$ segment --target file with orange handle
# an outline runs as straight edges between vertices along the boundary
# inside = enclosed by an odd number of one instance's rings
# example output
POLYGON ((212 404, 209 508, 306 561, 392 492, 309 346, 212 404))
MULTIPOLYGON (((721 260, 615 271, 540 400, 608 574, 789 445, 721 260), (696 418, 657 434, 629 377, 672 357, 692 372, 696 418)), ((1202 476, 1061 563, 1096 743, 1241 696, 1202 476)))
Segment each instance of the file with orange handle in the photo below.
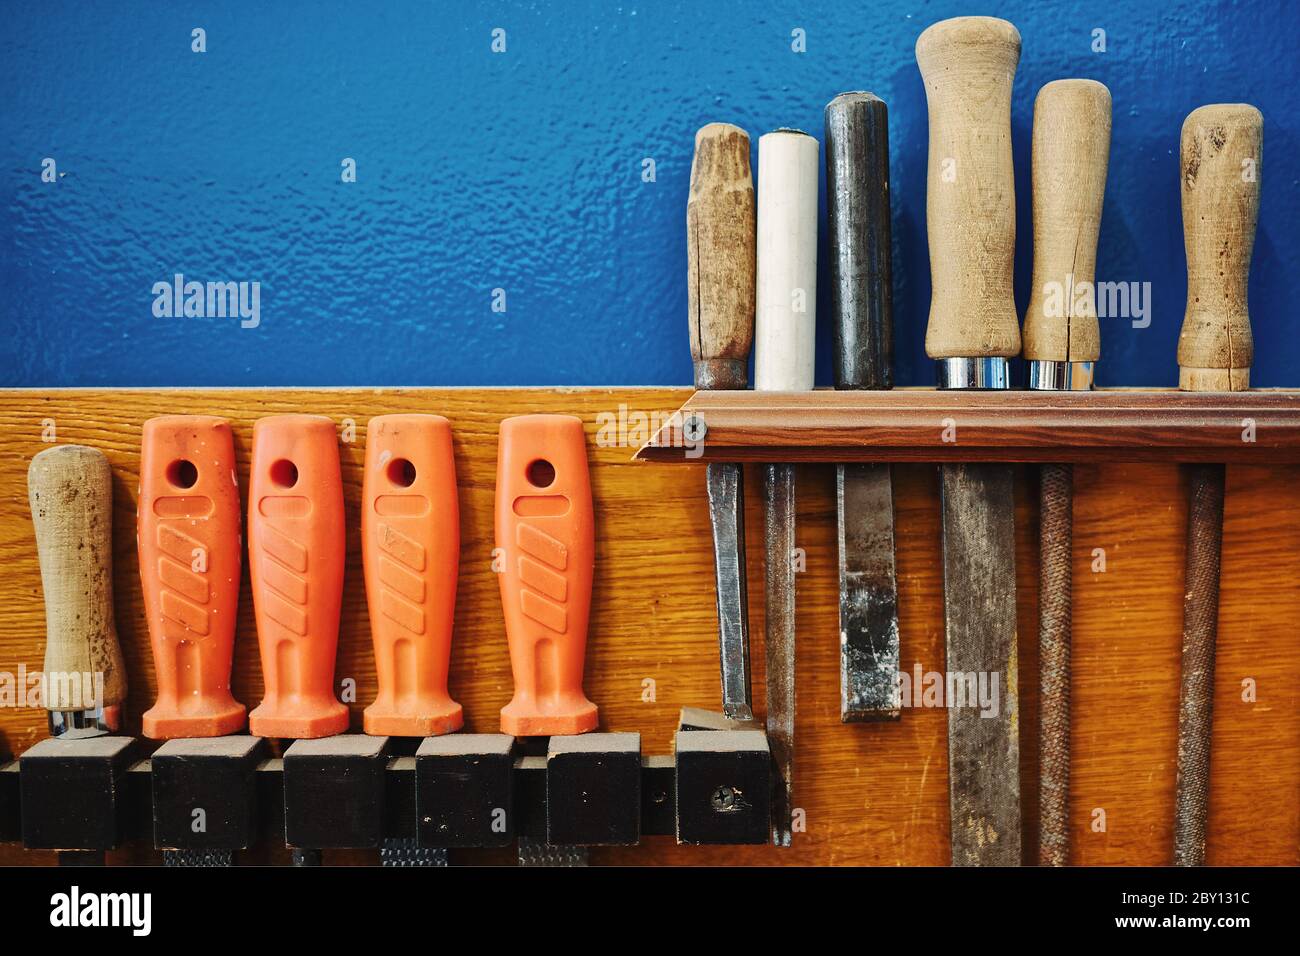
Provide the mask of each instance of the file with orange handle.
POLYGON ((364 711, 364 730, 368 735, 435 736, 457 731, 463 724, 462 707, 448 695, 447 685, 456 596, 460 540, 456 477, 450 422, 441 416, 422 414, 395 414, 371 418, 367 430, 361 525, 363 564, 379 690, 375 701, 364 711))
POLYGON ((232 697, 230 682, 241 566, 240 506, 232 432, 227 421, 218 417, 175 415, 149 419, 143 426, 137 522, 137 540, 143 596, 158 685, 157 703, 143 715, 143 733, 153 739, 223 736, 243 728, 246 708, 232 697))
POLYGON ((349 710, 335 697, 333 686, 345 561, 345 515, 335 423, 323 416, 282 415, 259 419, 254 426, 248 517, 249 565, 265 691, 263 702, 249 716, 250 733, 261 737, 314 738, 335 735, 349 728, 349 710))
POLYGON ((594 518, 582 420, 563 415, 529 415, 507 419, 501 423, 496 493, 495 536, 501 565, 500 586, 514 682, 514 697, 501 713, 501 732, 515 736, 543 736, 577 734, 595 729, 598 721, 597 706, 587 699, 582 687, 594 561, 594 518))

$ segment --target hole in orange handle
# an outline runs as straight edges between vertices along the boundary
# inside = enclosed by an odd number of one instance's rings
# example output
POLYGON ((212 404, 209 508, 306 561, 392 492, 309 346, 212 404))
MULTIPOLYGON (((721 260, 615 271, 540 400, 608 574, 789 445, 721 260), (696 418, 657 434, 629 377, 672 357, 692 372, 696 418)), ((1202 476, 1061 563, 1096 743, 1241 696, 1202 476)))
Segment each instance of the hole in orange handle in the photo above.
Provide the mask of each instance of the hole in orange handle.
POLYGON ((416 468, 410 460, 403 458, 394 458, 387 466, 386 473, 390 482, 400 487, 410 487, 414 483, 416 476, 416 468))
POLYGON ((536 459, 527 466, 526 473, 527 480, 536 488, 546 488, 553 484, 556 474, 553 464, 546 459, 536 459))
POLYGON ((272 464, 270 470, 270 478, 275 485, 284 488, 291 488, 295 486, 298 480, 298 469, 294 463, 286 459, 279 459, 272 464))
POLYGON ((166 479, 175 487, 181 489, 188 489, 193 487, 197 482, 198 475, 197 468, 194 463, 186 459, 178 459, 171 462, 166 468, 166 479))

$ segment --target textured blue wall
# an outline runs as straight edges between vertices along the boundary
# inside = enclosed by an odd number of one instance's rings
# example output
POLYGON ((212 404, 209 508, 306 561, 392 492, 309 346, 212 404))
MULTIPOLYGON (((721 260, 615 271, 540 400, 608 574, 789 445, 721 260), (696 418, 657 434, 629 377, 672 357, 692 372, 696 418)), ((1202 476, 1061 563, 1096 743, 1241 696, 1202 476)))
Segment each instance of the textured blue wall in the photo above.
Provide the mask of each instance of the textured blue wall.
MULTIPOLYGON (((929 293, 925 222, 926 111, 912 48, 922 28, 947 16, 982 12, 1011 19, 1024 38, 1013 109, 1018 210, 1017 299, 1023 309, 1030 279, 1029 140, 1035 91, 1052 78, 1080 75, 1105 81, 1114 96, 1114 128, 1097 278, 1153 283, 1150 328, 1104 319, 1102 384, 1173 384, 1185 285, 1177 173, 1178 134, 1185 114, 1201 103, 1248 100, 1266 116, 1262 212, 1251 282, 1258 385, 1300 385, 1294 308, 1285 277, 1297 277, 1298 16, 1290 3, 1173 2, 797 3, 261 3, 43 4, 7 5, 0 31, 0 366, 3 385, 686 384, 691 380, 686 333, 684 215, 694 130, 707 121, 728 120, 758 134, 788 124, 822 135, 822 106, 843 89, 870 89, 888 101, 891 119, 899 383, 932 383, 922 346, 929 293), (178 272, 194 279, 261 282, 260 327, 242 330, 236 318, 155 318, 151 287, 178 272), (208 52, 191 53, 191 28, 206 28, 208 52), (343 157, 357 160, 358 182, 339 181, 343 157), (43 158, 56 159, 58 183, 40 181, 43 158), (791 52, 791 29, 806 30, 807 53, 791 52), (504 55, 489 50, 494 27, 507 30, 504 55), (641 182, 643 158, 656 159, 657 182, 641 182), (1107 52, 1091 53, 1092 30, 1106 30, 1107 52), (495 287, 506 289, 506 313, 491 311, 495 287)), ((829 330, 822 324, 819 382, 829 384, 829 330)))

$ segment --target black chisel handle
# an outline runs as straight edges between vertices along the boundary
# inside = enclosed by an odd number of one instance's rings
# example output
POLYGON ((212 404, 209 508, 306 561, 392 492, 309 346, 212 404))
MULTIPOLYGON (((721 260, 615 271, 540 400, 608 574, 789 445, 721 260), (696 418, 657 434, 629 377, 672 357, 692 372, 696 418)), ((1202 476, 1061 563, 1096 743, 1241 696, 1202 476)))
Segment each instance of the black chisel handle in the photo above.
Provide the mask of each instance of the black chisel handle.
POLYGON ((825 144, 830 251, 834 378, 836 389, 889 389, 893 384, 892 272, 887 108, 885 102, 868 92, 852 92, 839 95, 825 107, 825 144))

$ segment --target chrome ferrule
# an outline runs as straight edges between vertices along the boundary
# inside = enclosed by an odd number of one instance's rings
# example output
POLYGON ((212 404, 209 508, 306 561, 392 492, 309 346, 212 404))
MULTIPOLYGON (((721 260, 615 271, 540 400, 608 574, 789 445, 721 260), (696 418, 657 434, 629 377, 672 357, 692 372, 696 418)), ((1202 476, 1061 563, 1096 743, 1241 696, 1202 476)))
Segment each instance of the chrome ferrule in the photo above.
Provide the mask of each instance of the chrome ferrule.
POLYGON ((1083 362, 1076 362, 1049 360, 1037 360, 1028 362, 1028 389, 1035 390, 1086 391, 1092 389, 1095 363, 1091 361, 1083 362))
POLYGON ((986 357, 962 357, 937 359, 937 371, 938 389, 975 389, 1002 390, 1011 388, 1009 359, 999 356, 986 357))

